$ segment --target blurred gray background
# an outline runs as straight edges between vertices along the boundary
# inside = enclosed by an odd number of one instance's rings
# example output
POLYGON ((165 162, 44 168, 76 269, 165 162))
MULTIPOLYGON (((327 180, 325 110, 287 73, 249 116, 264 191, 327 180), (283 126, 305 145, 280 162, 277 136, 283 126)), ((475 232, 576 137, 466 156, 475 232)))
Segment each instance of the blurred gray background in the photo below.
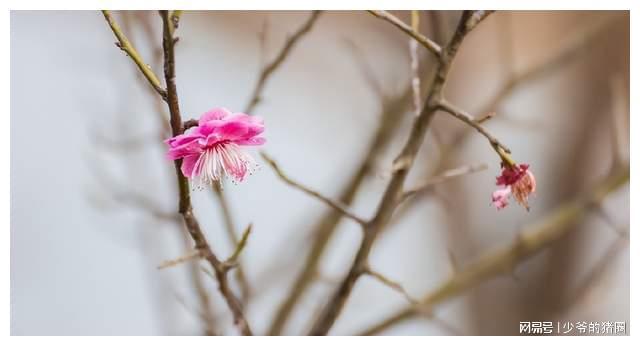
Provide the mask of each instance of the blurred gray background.
MULTIPOLYGON (((235 334, 230 315, 215 282, 188 263, 159 271, 157 265, 189 251, 181 224, 173 219, 177 198, 172 164, 164 158, 165 108, 145 83, 130 60, 114 44, 115 39, 100 12, 11 12, 11 333, 15 335, 152 335, 204 333, 194 274, 210 297, 218 333, 235 334)), ((514 204, 499 213, 489 204, 500 162, 484 138, 473 132, 448 154, 444 169, 487 162, 489 169, 441 184, 385 232, 372 251, 371 265, 403 285, 410 295, 418 298, 452 275, 451 256, 462 267, 477 257, 512 241, 523 226, 533 223, 607 174, 613 159, 612 131, 619 123, 624 158, 628 158, 629 12, 500 12, 491 16, 464 41, 446 89, 449 100, 478 115, 510 79, 553 57, 578 40, 579 48, 551 69, 514 89, 494 110, 497 114, 486 126, 513 151, 515 160, 530 163, 539 184, 529 213, 514 204)), ((378 84, 387 99, 403 93, 410 81, 408 37, 389 24, 364 12, 325 12, 269 81, 255 113, 266 118, 266 149, 289 176, 334 198, 360 164, 379 123, 383 100, 373 85, 378 84)), ((487 281, 436 308, 435 318, 416 318, 385 330, 386 334, 518 334, 518 321, 629 321, 629 245, 595 212, 580 222, 568 235, 517 267, 516 273, 487 281)), ((177 33, 177 83, 183 117, 191 119, 218 105, 240 112, 248 101, 261 66, 274 58, 288 37, 309 17, 308 12, 185 12, 177 33)), ((240 262, 252 292, 245 309, 255 333, 266 334, 277 308, 284 302, 315 238, 309 231, 327 209, 324 204, 284 184, 264 163, 261 169, 242 184, 224 186, 237 234, 251 222, 254 228, 240 262)), ((303 334, 350 264, 362 234, 355 223, 343 219, 320 261, 319 273, 282 331, 287 334, 303 334)), ((365 276, 360 280, 331 334, 353 334, 407 304, 402 295, 365 276)), ((407 136, 412 114, 407 107, 392 118, 399 125, 391 142, 376 159, 352 207, 360 215, 371 217, 387 181, 392 160, 407 136)), ((162 76, 160 19, 156 12, 113 13, 123 29, 156 73, 162 76)), ((467 126, 445 114, 438 114, 429 133, 407 185, 418 183, 433 168, 440 149, 467 126)), ((225 258, 233 250, 217 200, 209 190, 192 193, 196 212, 215 251, 225 258)), ((459 12, 422 13, 422 32, 443 44, 457 23, 459 12)), ((608 197, 603 210, 620 228, 628 227, 629 194, 626 186, 608 197)), ((421 71, 427 71, 434 61, 421 49, 421 71)), ((408 12, 393 12, 407 22, 408 12)))

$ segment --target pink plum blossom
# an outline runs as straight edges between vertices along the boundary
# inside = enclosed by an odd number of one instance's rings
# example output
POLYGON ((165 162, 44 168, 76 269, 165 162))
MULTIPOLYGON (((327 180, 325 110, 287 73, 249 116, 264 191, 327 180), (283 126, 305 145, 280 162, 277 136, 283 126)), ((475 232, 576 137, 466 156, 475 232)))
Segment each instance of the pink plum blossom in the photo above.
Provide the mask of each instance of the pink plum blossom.
POLYGON ((168 158, 172 160, 182 159, 181 172, 189 179, 199 178, 199 187, 216 181, 221 183, 221 179, 225 176, 236 182, 242 182, 247 173, 251 173, 256 165, 254 159, 242 150, 242 146, 256 146, 264 144, 266 140, 259 136, 264 130, 264 123, 260 117, 239 113, 233 113, 225 108, 214 108, 200 116, 197 126, 187 130, 184 134, 180 134, 165 141, 169 145, 168 158))
POLYGON ((505 187, 492 192, 492 204, 499 210, 505 208, 508 204, 508 199, 511 194, 519 204, 529 210, 528 197, 535 192, 536 186, 536 181, 534 175, 529 169, 529 164, 521 164, 519 165, 515 165, 503 167, 502 174, 496 178, 496 185, 505 187))

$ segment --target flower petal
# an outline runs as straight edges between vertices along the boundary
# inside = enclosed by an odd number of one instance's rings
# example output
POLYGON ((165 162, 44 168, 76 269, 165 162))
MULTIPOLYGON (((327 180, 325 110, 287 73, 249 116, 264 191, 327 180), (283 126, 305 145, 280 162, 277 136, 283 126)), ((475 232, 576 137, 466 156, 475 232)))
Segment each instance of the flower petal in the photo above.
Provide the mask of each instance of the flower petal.
POLYGON ((508 204, 508 198, 511 193, 511 188, 512 187, 508 186, 506 188, 500 189, 497 190, 493 192, 492 197, 492 202, 495 207, 499 210, 505 208, 508 204))
POLYGON ((233 141, 235 143, 239 145, 253 146, 262 145, 266 142, 266 139, 262 137, 251 137, 253 138, 244 139, 233 141))
POLYGON ((200 172, 197 172, 195 168, 198 161, 201 155, 199 154, 195 154, 191 155, 185 156, 182 162, 181 170, 184 176, 188 178, 192 178, 200 174, 200 172))
POLYGON ((232 115, 231 111, 223 107, 220 107, 209 110, 201 115, 199 121, 199 125, 202 125, 212 120, 219 120, 223 119, 232 115))
POLYGON ((202 152, 203 148, 202 144, 198 141, 203 137, 200 135, 190 135, 181 135, 171 138, 165 142, 170 146, 170 148, 167 154, 169 159, 174 160, 179 159, 188 155, 195 154, 202 152))

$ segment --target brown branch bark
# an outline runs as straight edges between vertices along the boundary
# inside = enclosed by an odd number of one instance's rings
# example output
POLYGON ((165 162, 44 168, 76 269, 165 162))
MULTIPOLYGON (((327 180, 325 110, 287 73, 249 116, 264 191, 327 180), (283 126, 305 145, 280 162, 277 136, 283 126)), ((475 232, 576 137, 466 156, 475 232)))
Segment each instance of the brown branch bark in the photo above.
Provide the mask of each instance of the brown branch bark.
POLYGON ((149 83, 162 98, 166 99, 167 95, 167 91, 163 89, 158 78, 148 65, 144 62, 142 58, 135 48, 133 47, 116 22, 112 17, 110 11, 104 9, 102 12, 107 22, 118 40, 116 46, 126 53, 136 65, 149 83))
POLYGON ((364 236, 356 256, 346 277, 342 282, 337 290, 326 305, 313 327, 310 334, 315 335, 326 335, 341 312, 357 281, 367 267, 368 256, 377 237, 388 222, 397 206, 402 194, 404 182, 413 164, 417 153, 423 141, 430 123, 438 107, 438 101, 442 99, 442 91, 452 63, 460 45, 470 29, 469 20, 473 15, 473 11, 464 11, 453 37, 441 53, 434 78, 427 99, 419 116, 415 120, 408 139, 403 149, 394 161, 394 171, 374 217, 364 225, 364 236))
MULTIPOLYGON (((313 26, 319 17, 322 11, 313 11, 311 15, 308 19, 285 43, 283 47, 272 62, 266 65, 261 71, 253 92, 249 103, 243 112, 247 113, 251 113, 259 103, 267 81, 277 69, 281 66, 292 51, 294 47, 304 36, 310 32, 313 26)), ((249 288, 244 277, 242 270, 238 267, 238 276, 241 289, 243 293, 243 297, 249 296, 249 288)), ((233 232, 232 227, 232 221, 230 217, 230 208, 228 206, 223 206, 223 211, 225 215, 225 221, 228 232, 233 232)), ((184 121, 183 126, 184 130, 198 125, 198 120, 194 119, 184 121)), ((222 204, 226 204, 223 196, 221 192, 215 191, 217 196, 222 204)), ((338 215, 335 219, 339 219, 338 215)))
MULTIPOLYGON (((278 309, 269 330, 269 335, 279 335, 287 321, 294 307, 316 275, 319 262, 330 239, 342 218, 343 214, 332 208, 320 217, 310 233, 314 235, 314 239, 311 249, 305 258, 303 268, 288 293, 287 298, 278 309)), ((346 206, 352 204, 357 192, 362 187, 366 177, 372 169, 374 161, 387 146, 400 123, 395 117, 406 112, 411 98, 411 89, 407 89, 398 96, 383 103, 383 109, 380 116, 381 121, 373 137, 368 151, 353 175, 349 179, 342 189, 339 200, 346 206)))
POLYGON ((591 206, 600 204, 606 196, 622 186, 629 181, 629 167, 621 167, 603 180, 586 194, 562 205, 541 221, 526 228, 519 236, 513 244, 483 256, 462 270, 455 272, 452 277, 424 296, 419 305, 409 306, 390 316, 359 334, 364 335, 371 335, 376 334, 398 323, 413 317, 426 310, 430 310, 436 305, 461 294, 470 288, 484 281, 503 274, 510 274, 517 265, 534 254, 542 250, 566 234, 570 227, 587 214, 591 206))
POLYGON ((245 109, 245 113, 251 113, 261 100, 261 95, 268 80, 273 73, 285 60, 289 56, 291 51, 298 42, 310 31, 322 12, 322 11, 315 10, 303 25, 289 38, 288 38, 283 47, 274 60, 263 68, 253 91, 249 102, 245 109))
POLYGON ((425 47, 430 51, 436 56, 440 56, 442 52, 442 48, 439 45, 423 35, 419 32, 408 25, 398 18, 394 16, 390 13, 386 11, 372 10, 368 10, 368 12, 379 18, 384 20, 390 23, 413 38, 418 42, 425 47))
MULTIPOLYGON (((385 96, 380 84, 374 77, 374 72, 363 59, 363 55, 354 49, 355 58, 360 61, 359 66, 367 82, 381 100, 382 108, 380 116, 381 121, 368 147, 369 149, 353 175, 348 179, 341 192, 339 200, 346 205, 350 205, 357 193, 363 185, 365 178, 372 170, 375 160, 387 146, 401 123, 397 118, 400 114, 405 114, 411 104, 412 94, 412 88, 407 88, 395 96, 385 96)), ((302 271, 297 277, 287 295, 287 299, 281 304, 277 311, 269 331, 269 335, 276 335, 280 334, 293 309, 309 285, 314 281, 318 268, 318 264, 325 250, 328 243, 341 219, 342 214, 331 209, 321 216, 311 232, 315 237, 311 248, 304 262, 302 271)), ((431 77, 426 74, 421 77, 421 82, 428 81, 431 77)), ((429 74, 434 73, 431 68, 429 74)), ((355 48, 351 43, 350 47, 355 48)), ((426 57, 423 61, 427 61, 426 57)))
POLYGON ((305 186, 293 180, 286 175, 272 158, 270 158, 265 152, 261 152, 263 159, 272 167, 275 172, 285 183, 310 195, 323 202, 335 210, 341 213, 345 216, 355 221, 361 225, 365 223, 363 219, 349 211, 345 205, 338 201, 333 200, 312 189, 305 186))
POLYGON ((472 116, 463 110, 450 103, 443 98, 438 101, 438 108, 446 112, 467 124, 478 131, 481 134, 488 140, 492 147, 504 162, 510 165, 515 165, 515 163, 509 154, 510 150, 496 138, 491 134, 472 116))
POLYGON ((370 268, 366 268, 364 272, 366 274, 377 280, 386 286, 402 294, 407 301, 412 304, 416 304, 419 302, 411 296, 401 284, 370 268))
MULTIPOLYGON (((234 317, 234 322, 239 328, 244 336, 253 334, 244 315, 242 306, 230 288, 227 276, 228 272, 210 247, 196 217, 193 213, 188 182, 180 168, 182 160, 178 160, 174 162, 179 188, 179 211, 195 244, 195 248, 201 252, 203 257, 209 262, 215 273, 219 285, 219 289, 234 317)), ((167 102, 170 114, 170 120, 173 137, 183 133, 183 129, 175 80, 175 60, 174 49, 175 39, 173 34, 174 28, 168 12, 163 9, 160 13, 163 24, 163 41, 164 67, 167 95, 167 102)))
POLYGON ((580 30, 567 40, 560 50, 554 52, 548 57, 530 67, 526 68, 524 72, 517 73, 512 76, 495 95, 480 112, 480 114, 488 114, 496 111, 502 101, 506 99, 518 89, 527 84, 532 83, 546 76, 551 75, 559 69, 574 61, 582 55, 602 32, 615 22, 615 18, 607 18, 591 24, 584 30, 580 30))
MULTIPOLYGON (((219 184, 213 184, 214 195, 218 200, 223 219, 225 225, 225 229, 230 239, 234 246, 238 246, 240 242, 236 233, 236 228, 233 221, 231 207, 228 202, 224 192, 219 184)), ((241 299, 245 304, 251 295, 251 290, 243 268, 241 264, 237 262, 236 271, 236 279, 241 292, 241 299)))

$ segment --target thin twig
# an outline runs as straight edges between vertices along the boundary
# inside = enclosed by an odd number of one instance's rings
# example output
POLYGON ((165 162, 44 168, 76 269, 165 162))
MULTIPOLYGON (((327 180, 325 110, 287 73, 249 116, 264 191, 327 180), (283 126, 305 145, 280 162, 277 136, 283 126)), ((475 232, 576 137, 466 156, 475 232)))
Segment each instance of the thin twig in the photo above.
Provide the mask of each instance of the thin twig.
MULTIPOLYGON (((211 249, 192 210, 188 181, 180 170, 181 160, 175 162, 175 166, 179 189, 179 211, 183 218, 188 231, 195 243, 195 247, 211 265, 215 272, 220 291, 233 314, 235 323, 244 335, 252 335, 251 330, 242 311, 242 306, 231 290, 226 273, 221 262, 211 249)), ((160 13, 163 24, 163 41, 164 71, 167 88, 167 95, 166 100, 169 108, 171 129, 174 136, 181 134, 183 130, 175 81, 174 30, 173 24, 170 19, 168 11, 162 9, 160 13)))
POLYGON ((602 205, 594 205, 593 208, 597 216, 601 218, 601 220, 605 222, 610 229, 617 234, 620 238, 629 238, 629 234, 627 230, 629 228, 619 226, 613 219, 610 214, 606 211, 602 205))
POLYGON ((612 165, 614 168, 626 161, 625 152, 629 145, 626 141, 626 132, 624 124, 625 119, 629 117, 625 88, 621 75, 617 75, 611 78, 610 86, 611 92, 611 106, 612 110, 611 115, 612 161, 612 165))
POLYGON ((405 191, 400 200, 403 201, 411 197, 417 193, 419 193, 436 185, 447 181, 451 179, 459 177, 477 172, 487 169, 487 164, 483 163, 482 164, 472 165, 467 165, 460 167, 448 170, 434 177, 429 178, 428 180, 421 184, 411 189, 405 191))
POLYGON ((231 256, 226 260, 227 266, 233 267, 236 266, 238 258, 241 253, 245 247, 252 229, 252 224, 249 224, 243 233, 242 236, 235 249, 231 256))
POLYGON ((317 10, 312 12, 311 16, 305 22, 293 35, 287 39, 282 49, 273 61, 267 65, 263 67, 249 102, 245 108, 247 113, 251 113, 261 100, 261 95, 266 83, 272 74, 285 60, 289 56, 291 51, 296 44, 303 37, 310 31, 322 12, 317 10))
MULTIPOLYGON (((290 316, 293 309, 315 278, 321 258, 344 213, 331 208, 319 217, 317 222, 311 228, 311 233, 314 237, 311 248, 304 261, 301 272, 297 277, 287 294, 286 299, 277 310, 269 331, 268 335, 279 335, 290 316)), ((372 170, 375 160, 388 145, 402 122, 397 120, 398 114, 404 114, 408 110, 411 99, 411 89, 408 88, 395 97, 383 97, 383 103, 378 127, 368 147, 369 149, 353 174, 342 187, 339 200, 346 205, 352 204, 357 193, 363 185, 366 178, 372 170)), ((371 86, 376 91, 378 83, 374 82, 371 86)))
POLYGON ((469 32, 467 25, 469 18, 474 14, 470 11, 464 11, 454 35, 442 52, 437 66, 436 73, 421 113, 415 120, 407 141, 402 150, 394 161, 394 169, 390 180, 380 202, 374 217, 364 225, 364 236, 346 277, 326 304, 320 316, 314 325, 310 334, 315 335, 326 335, 340 314, 356 283, 366 266, 369 254, 377 237, 390 220, 397 206, 402 193, 404 183, 413 164, 417 153, 423 142, 433 116, 438 108, 438 103, 453 60, 463 39, 469 32))
MULTIPOLYGON (((189 269, 190 275, 200 303, 200 310, 197 316, 200 316, 205 327, 204 331, 205 335, 217 335, 216 320, 214 311, 208 289, 204 283, 201 272, 199 269, 200 264, 194 261, 190 264, 189 269)), ((160 116, 159 118, 162 129, 161 133, 158 134, 155 142, 164 149, 164 145, 163 141, 171 132, 168 113, 162 98, 158 99, 154 97, 158 94, 153 88, 145 89, 154 95, 153 104, 155 108, 154 113, 160 116)), ((151 24, 150 16, 145 16, 141 22, 146 41, 153 52, 152 63, 155 66, 161 65, 163 58, 163 52, 162 47, 157 47, 153 44, 156 34, 151 24)), ((186 251, 192 249, 191 238, 186 230, 184 223, 178 212, 172 212, 173 220, 179 222, 181 227, 178 230, 183 237, 185 247, 186 251)), ((142 83, 146 84, 147 82, 144 75, 136 73, 137 80, 142 83)), ((129 21, 124 21, 123 30, 127 31, 128 27, 129 21)), ((126 20, 132 16, 128 15, 123 18, 126 20)), ((135 46, 135 42, 131 40, 131 44, 135 46)))
MULTIPOLYGON (((614 18, 609 18, 592 24, 586 30, 580 30, 574 34, 563 44, 561 49, 555 52, 549 57, 529 67, 525 71, 514 76, 489 100, 479 113, 493 116, 495 110, 518 90, 545 77, 550 76, 561 68, 581 57, 581 53, 590 47, 604 30, 616 22, 614 18)), ((462 147, 462 141, 467 138, 472 131, 472 127, 465 127, 449 145, 446 153, 442 153, 435 166, 434 172, 441 171, 446 163, 450 160, 452 151, 462 147)), ((375 334, 393 325, 417 315, 407 309, 370 328, 361 334, 375 334)), ((418 205, 415 200, 418 196, 414 196, 413 203, 404 203, 393 219, 399 220, 411 209, 418 205)), ((454 264, 454 272, 460 271, 459 265, 454 264)), ((421 195, 430 189, 426 189, 415 195, 421 195)), ((484 117, 477 121, 489 120, 484 117)), ((435 306, 438 302, 433 302, 435 306)))
MULTIPOLYGON (((421 97, 420 83, 419 72, 418 44, 416 40, 409 39, 410 66, 411 74, 411 84, 413 92, 413 99, 415 115, 419 117, 422 102, 421 97)), ((413 10, 411 13, 411 27, 415 32, 419 32, 419 20, 420 16, 419 11, 413 10)))
POLYGON ((561 237, 570 230, 572 225, 587 214, 590 206, 600 204, 606 197, 629 181, 629 171, 627 166, 605 178, 588 193, 562 205, 541 221, 528 227, 519 235, 514 243, 501 249, 489 253, 481 257, 463 269, 456 272, 451 277, 421 299, 420 308, 412 305, 390 316, 359 334, 364 335, 371 335, 376 334, 398 323, 415 316, 425 309, 431 310, 436 305, 459 295, 480 283, 500 275, 512 273, 514 268, 521 262, 542 250, 561 237))
POLYGON ((142 58, 135 48, 133 47, 116 22, 112 17, 110 11, 106 10, 101 10, 107 22, 118 40, 116 45, 129 56, 146 78, 150 84, 163 99, 166 99, 168 93, 162 87, 159 79, 147 64, 142 59, 142 58))
POLYGON ((477 121, 471 115, 444 99, 438 100, 438 108, 448 113, 472 127, 484 136, 488 140, 492 147, 500 157, 502 161, 511 166, 515 165, 515 161, 510 156, 510 150, 496 138, 492 135, 477 121))
POLYGON ((331 199, 314 190, 303 185, 291 179, 285 174, 274 160, 265 153, 261 151, 261 155, 266 162, 272 167, 275 172, 285 183, 306 193, 325 203, 332 208, 338 211, 344 215, 360 224, 366 223, 363 219, 349 211, 347 207, 343 205, 343 203, 331 199))
POLYGON ((418 300, 414 299, 404 288, 401 284, 395 281, 388 278, 382 274, 369 268, 366 268, 364 273, 374 278, 379 281, 383 284, 398 292, 402 294, 409 303, 414 304, 418 304, 418 300))
MULTIPOLYGON (((236 228, 233 221, 231 207, 226 197, 224 192, 219 184, 213 184, 213 188, 214 194, 218 200, 223 219, 225 225, 225 229, 233 245, 237 247, 241 241, 236 234, 236 228)), ((239 262, 235 264, 237 281, 241 292, 242 301, 246 303, 251 293, 250 287, 242 265, 239 262)))
POLYGON ((366 10, 371 14, 392 24, 407 34, 412 37, 418 42, 425 47, 430 51, 436 56, 440 56, 442 52, 442 48, 436 43, 421 34, 410 26, 405 23, 401 20, 390 13, 386 11, 378 10, 366 10))
POLYGON ((186 262, 199 258, 201 258, 201 255, 199 251, 195 250, 191 251, 191 252, 179 257, 172 260, 163 261, 157 268, 158 270, 165 269, 171 267, 173 267, 186 262))
MULTIPOLYGON (((568 301, 563 302, 561 306, 557 309, 560 315, 569 313, 575 308, 581 308, 585 306, 589 306, 594 300, 590 299, 594 291, 603 283, 604 279, 616 257, 624 253, 623 250, 629 246, 629 242, 628 238, 619 238, 614 241, 605 251, 600 257, 580 284, 576 285, 577 289, 568 297, 568 301)), ((567 316, 559 316, 558 320, 568 320, 567 316)), ((604 300, 600 303, 606 304, 604 300)))
POLYGON ((611 25, 617 22, 615 17, 609 17, 591 24, 584 30, 580 30, 567 39, 560 49, 552 54, 548 57, 530 67, 526 68, 524 72, 518 73, 511 77, 479 113, 486 114, 497 111, 498 106, 518 89, 543 77, 552 75, 559 69, 574 61, 581 56, 585 52, 601 33, 611 25))
MULTIPOLYGON (((346 205, 350 205, 362 187, 366 177, 375 169, 375 162, 378 157, 387 147, 402 122, 398 120, 399 116, 404 114, 410 109, 412 97, 412 90, 410 86, 395 95, 386 95, 383 90, 382 85, 375 77, 374 71, 366 61, 366 57, 357 50, 353 49, 361 71, 366 81, 381 101, 380 121, 368 147, 368 151, 358 165, 353 174, 342 187, 339 200, 346 205)), ((292 316, 291 312, 306 290, 315 279, 315 274, 318 270, 319 262, 327 248, 329 241, 335 232, 343 214, 330 208, 326 213, 320 216, 310 232, 314 237, 311 248, 308 253, 302 266, 302 270, 285 296, 287 297, 277 310, 269 331, 268 335, 279 335, 287 321, 292 316)), ((422 81, 427 81, 433 77, 435 69, 429 69, 427 73, 420 75, 422 81)), ((421 58, 425 63, 430 55, 421 58)))

